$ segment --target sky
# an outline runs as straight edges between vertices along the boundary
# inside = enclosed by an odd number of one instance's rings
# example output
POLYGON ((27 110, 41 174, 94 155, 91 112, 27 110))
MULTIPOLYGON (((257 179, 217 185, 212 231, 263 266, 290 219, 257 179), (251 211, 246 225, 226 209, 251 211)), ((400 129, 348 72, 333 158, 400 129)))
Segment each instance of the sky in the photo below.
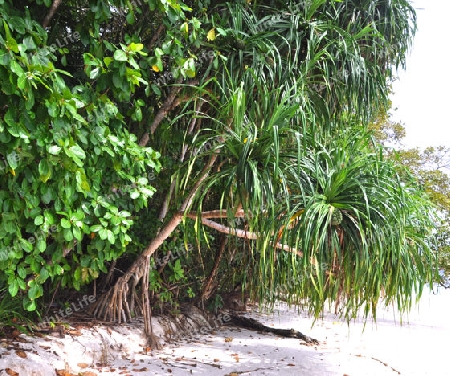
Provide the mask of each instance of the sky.
POLYGON ((406 130, 405 147, 422 147, 443 145, 450 148, 450 48, 448 27, 450 15, 450 0, 416 0, 411 2, 416 9, 418 20, 418 31, 415 36, 413 48, 407 58, 406 70, 399 72, 399 79, 395 81, 393 86, 394 94, 390 97, 393 103, 392 120, 399 121, 405 125, 406 130))

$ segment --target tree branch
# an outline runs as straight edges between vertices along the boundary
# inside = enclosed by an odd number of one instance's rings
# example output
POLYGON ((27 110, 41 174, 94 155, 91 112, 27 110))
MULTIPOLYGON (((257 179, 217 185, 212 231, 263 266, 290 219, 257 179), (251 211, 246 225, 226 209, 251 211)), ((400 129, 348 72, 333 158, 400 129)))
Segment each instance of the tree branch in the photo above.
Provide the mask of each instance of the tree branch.
POLYGON ((42 27, 45 28, 47 28, 51 20, 56 12, 58 7, 59 7, 62 2, 62 0, 54 0, 49 10, 42 23, 42 27))
POLYGON ((165 26, 162 22, 161 24, 155 33, 147 47, 148 50, 150 51, 153 47, 156 42, 159 38, 161 34, 164 31, 165 27, 165 26))
MULTIPOLYGON (((201 218, 228 218, 228 214, 227 216, 228 211, 224 209, 225 210, 214 210, 205 212, 201 212, 200 215, 201 218)), ((245 212, 241 209, 239 209, 232 215, 237 218, 241 218, 245 216, 245 212)), ((191 212, 185 215, 188 216, 186 217, 193 219, 197 219, 198 215, 197 213, 191 212)))
MULTIPOLYGON (((220 232, 232 235, 238 237, 252 240, 256 240, 260 238, 261 234, 259 233, 247 231, 240 229, 234 229, 202 217, 201 222, 206 226, 214 229, 220 232)), ((303 252, 286 245, 285 245, 278 242, 274 245, 277 249, 281 249, 285 251, 293 253, 301 257, 303 256, 303 252)), ((188 214, 188 218, 195 219, 198 217, 195 215, 188 214)))
POLYGON ((218 153, 214 153, 210 158, 200 174, 199 178, 191 189, 187 197, 182 204, 179 211, 173 215, 169 221, 150 243, 147 247, 134 262, 120 279, 123 282, 127 282, 138 268, 138 267, 144 263, 146 258, 152 255, 159 247, 171 234, 180 223, 183 217, 183 213, 187 208, 191 206, 193 199, 201 185, 207 177, 218 156, 218 153))

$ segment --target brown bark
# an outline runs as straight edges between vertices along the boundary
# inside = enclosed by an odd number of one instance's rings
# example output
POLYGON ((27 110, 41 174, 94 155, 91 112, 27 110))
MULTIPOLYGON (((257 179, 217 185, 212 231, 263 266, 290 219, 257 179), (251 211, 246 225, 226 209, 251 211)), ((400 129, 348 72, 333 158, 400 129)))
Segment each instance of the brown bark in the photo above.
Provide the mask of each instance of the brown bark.
POLYGON ((202 291, 199 296, 197 301, 202 303, 202 308, 204 309, 203 305, 205 300, 209 299, 214 289, 213 283, 216 278, 221 260, 225 250, 228 240, 227 236, 223 235, 220 245, 216 253, 214 263, 210 273, 204 283, 202 291))
POLYGON ((165 29, 165 25, 163 24, 161 24, 155 33, 150 42, 147 46, 147 49, 150 50, 151 50, 156 42, 159 38, 161 34, 164 30, 165 29))
POLYGON ((47 28, 51 20, 56 12, 58 7, 59 7, 62 2, 62 0, 54 0, 49 10, 42 23, 42 27, 45 28, 47 28))
MULTIPOLYGON (((175 99, 182 87, 183 86, 177 85, 173 86, 169 95, 166 99, 156 115, 150 127, 151 134, 153 134, 161 122, 166 116, 171 109, 173 103, 175 99)), ((140 147, 145 147, 149 140, 149 133, 145 132, 139 142, 140 147)), ((180 85, 182 79, 181 78, 175 83, 180 85)))

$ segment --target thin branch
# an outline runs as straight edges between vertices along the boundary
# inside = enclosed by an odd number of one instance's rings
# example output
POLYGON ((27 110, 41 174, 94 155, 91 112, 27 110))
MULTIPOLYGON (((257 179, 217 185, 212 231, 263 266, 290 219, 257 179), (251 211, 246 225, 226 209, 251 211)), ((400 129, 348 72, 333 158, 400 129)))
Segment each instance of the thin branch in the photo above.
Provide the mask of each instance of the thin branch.
POLYGON ((152 50, 153 47, 156 42, 159 38, 161 34, 165 28, 165 25, 163 24, 161 24, 155 33, 147 47, 147 48, 149 51, 152 50))
MULTIPOLYGON (((181 85, 173 86, 170 93, 159 110, 152 123, 149 129, 152 135, 161 122, 165 117, 170 110, 175 99, 182 87, 181 85)), ((149 133, 147 132, 140 138, 139 144, 141 147, 145 147, 149 140, 149 133)), ((179 84, 182 82, 181 76, 176 83, 179 84)))
POLYGON ((49 10, 42 23, 42 27, 45 28, 47 28, 51 20, 56 12, 58 7, 59 7, 62 2, 62 0, 54 0, 49 10))
MULTIPOLYGON (((225 210, 214 210, 205 212, 201 212, 200 215, 201 218, 228 218, 228 211, 224 209, 225 210)), ((233 217, 237 218, 241 218, 245 216, 245 212, 241 209, 238 209, 234 214, 233 212, 233 217)), ((187 217, 192 219, 196 219, 199 215, 197 213, 191 212, 186 214, 187 217)))
MULTIPOLYGON (((184 78, 180 77, 172 88, 170 93, 156 115, 150 127, 150 133, 154 135, 154 133, 161 122, 166 116, 168 112, 172 110, 179 105, 182 101, 176 98, 180 91, 185 85, 180 85, 183 79, 184 78)), ((143 147, 148 143, 149 139, 149 132, 145 132, 138 144, 143 147)), ((195 80, 187 83, 188 86, 193 86, 198 85, 198 81, 195 80)))
MULTIPOLYGON (((252 240, 256 240, 262 237, 262 234, 256 232, 252 232, 240 229, 235 229, 231 228, 205 218, 201 218, 201 222, 206 226, 214 229, 220 232, 232 235, 238 237, 252 240)), ((303 252, 286 245, 285 245, 278 242, 274 245, 277 249, 281 249, 288 252, 294 253, 302 258, 303 252)), ((188 215, 189 218, 192 218, 192 215, 188 215)), ((194 217, 197 218, 197 216, 194 217)))

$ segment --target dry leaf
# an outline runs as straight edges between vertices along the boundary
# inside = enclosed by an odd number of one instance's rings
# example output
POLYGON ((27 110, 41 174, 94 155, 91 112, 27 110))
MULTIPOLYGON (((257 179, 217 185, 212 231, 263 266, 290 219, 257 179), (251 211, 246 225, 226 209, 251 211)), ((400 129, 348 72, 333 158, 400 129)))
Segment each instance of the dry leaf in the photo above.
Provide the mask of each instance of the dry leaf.
POLYGON ((296 365, 292 363, 288 363, 287 366, 292 366, 292 367, 296 365))
POLYGON ((8 375, 13 376, 20 376, 18 372, 16 372, 9 368, 6 368, 5 370, 8 375))
POLYGON ((88 367, 90 366, 86 363, 77 363, 77 366, 83 369, 88 367))
POLYGON ((16 355, 17 355, 22 358, 27 358, 27 354, 22 350, 16 350, 16 355))
POLYGON ((144 372, 148 370, 147 367, 144 367, 140 369, 132 369, 133 372, 144 372))
POLYGON ((233 337, 226 337, 225 340, 225 342, 232 342, 233 341, 233 337))
POLYGON ((71 376, 70 373, 65 370, 56 370, 56 372, 57 376, 71 376))
POLYGON ((16 338, 21 334, 18 330, 14 329, 11 333, 11 337, 14 338, 16 338))

